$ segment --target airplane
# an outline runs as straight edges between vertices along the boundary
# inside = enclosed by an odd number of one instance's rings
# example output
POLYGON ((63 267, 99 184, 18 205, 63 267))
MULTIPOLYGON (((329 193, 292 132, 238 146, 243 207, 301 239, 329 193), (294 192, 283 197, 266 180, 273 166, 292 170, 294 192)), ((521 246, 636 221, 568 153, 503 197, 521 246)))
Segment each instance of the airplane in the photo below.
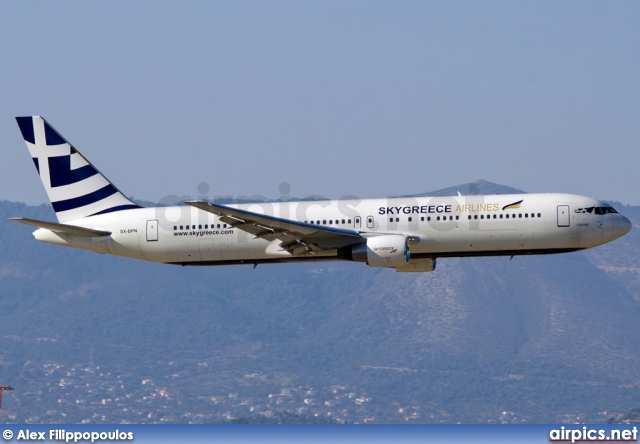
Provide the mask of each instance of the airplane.
POLYGON ((577 195, 553 193, 543 194, 471 195, 369 199, 320 200, 292 202, 261 202, 227 205, 201 200, 184 201, 184 205, 164 207, 144 207, 132 201, 122 193, 41 116, 16 117, 20 130, 58 220, 54 222, 20 218, 9 219, 36 227, 33 237, 42 242, 141 260, 182 266, 248 264, 255 267, 259 264, 317 261, 352 261, 403 272, 429 272, 435 270, 437 258, 484 256, 507 256, 562 253, 592 248, 623 236, 631 229, 630 221, 605 202, 577 195))

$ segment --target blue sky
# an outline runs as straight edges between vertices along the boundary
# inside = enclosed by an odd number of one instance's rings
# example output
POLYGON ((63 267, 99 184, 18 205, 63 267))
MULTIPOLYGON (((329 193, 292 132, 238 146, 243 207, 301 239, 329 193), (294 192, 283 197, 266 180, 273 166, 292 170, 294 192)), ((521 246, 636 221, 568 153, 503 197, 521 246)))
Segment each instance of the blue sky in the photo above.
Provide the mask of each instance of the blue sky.
POLYGON ((417 193, 483 179, 534 192, 571 192, 640 206, 638 171, 640 164, 640 2, 543 1, 530 2, 322 1, 132 2, 5 2, 0 8, 1 61, 0 140, 4 155, 0 168, 0 199, 38 204, 47 201, 13 116, 42 115, 127 195, 156 202, 168 195, 198 196, 198 183, 208 183, 211 195, 279 197, 279 184, 288 182, 293 196, 323 195, 333 199, 352 194, 362 198, 417 193))

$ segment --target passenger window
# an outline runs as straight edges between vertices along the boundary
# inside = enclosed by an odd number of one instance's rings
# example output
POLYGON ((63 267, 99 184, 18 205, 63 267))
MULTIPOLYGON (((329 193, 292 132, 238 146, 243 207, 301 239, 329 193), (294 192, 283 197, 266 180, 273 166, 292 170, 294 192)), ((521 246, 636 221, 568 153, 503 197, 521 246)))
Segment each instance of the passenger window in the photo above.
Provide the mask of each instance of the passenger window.
POLYGON ((468 215, 468 220, 471 220, 472 216, 471 218, 471 215, 468 215))
POLYGON ((478 215, 474 215, 474 220, 477 220, 478 219, 478 215))
POLYGON ((521 218, 522 218, 522 214, 519 214, 518 217, 521 218))
POLYGON ((424 217, 421 217, 421 221, 424 221, 424 217))
POLYGON ((525 218, 528 218, 528 213, 525 213, 525 218))
POLYGON ((343 218, 341 222, 343 224, 345 224, 345 220, 343 218))
POLYGON ((503 216, 501 213, 499 217, 501 220, 503 217, 503 216))
POLYGON ((539 219, 541 217, 541 213, 538 213, 537 216, 539 219))
POLYGON ((389 221, 392 222, 393 222, 393 218, 390 218, 389 221))
POLYGON ((410 223, 412 221, 412 217, 409 217, 408 220, 410 223))
POLYGON ((480 219, 484 219, 484 215, 482 215, 481 214, 480 219))
POLYGON ((457 220, 459 220, 459 216, 457 214, 455 218, 457 220))

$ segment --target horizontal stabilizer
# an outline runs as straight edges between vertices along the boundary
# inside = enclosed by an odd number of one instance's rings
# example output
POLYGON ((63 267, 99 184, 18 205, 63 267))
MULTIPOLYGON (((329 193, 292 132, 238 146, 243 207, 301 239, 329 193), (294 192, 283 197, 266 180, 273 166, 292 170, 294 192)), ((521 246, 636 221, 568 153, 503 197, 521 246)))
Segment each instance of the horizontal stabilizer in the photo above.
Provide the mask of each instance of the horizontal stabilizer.
POLYGON ((10 218, 7 220, 18 222, 59 233, 63 233, 69 235, 83 237, 102 237, 111 235, 112 233, 107 231, 103 231, 87 228, 51 222, 24 218, 10 218))

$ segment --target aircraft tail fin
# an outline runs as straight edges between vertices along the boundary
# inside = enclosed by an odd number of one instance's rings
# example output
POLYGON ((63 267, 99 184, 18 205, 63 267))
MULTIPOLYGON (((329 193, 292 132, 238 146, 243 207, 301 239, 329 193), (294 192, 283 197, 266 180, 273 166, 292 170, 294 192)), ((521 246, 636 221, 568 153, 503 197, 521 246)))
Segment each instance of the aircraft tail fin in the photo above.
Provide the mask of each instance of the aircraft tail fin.
POLYGON ((90 216, 140 207, 125 196, 41 116, 15 117, 24 139, 57 217, 61 223, 90 216))

